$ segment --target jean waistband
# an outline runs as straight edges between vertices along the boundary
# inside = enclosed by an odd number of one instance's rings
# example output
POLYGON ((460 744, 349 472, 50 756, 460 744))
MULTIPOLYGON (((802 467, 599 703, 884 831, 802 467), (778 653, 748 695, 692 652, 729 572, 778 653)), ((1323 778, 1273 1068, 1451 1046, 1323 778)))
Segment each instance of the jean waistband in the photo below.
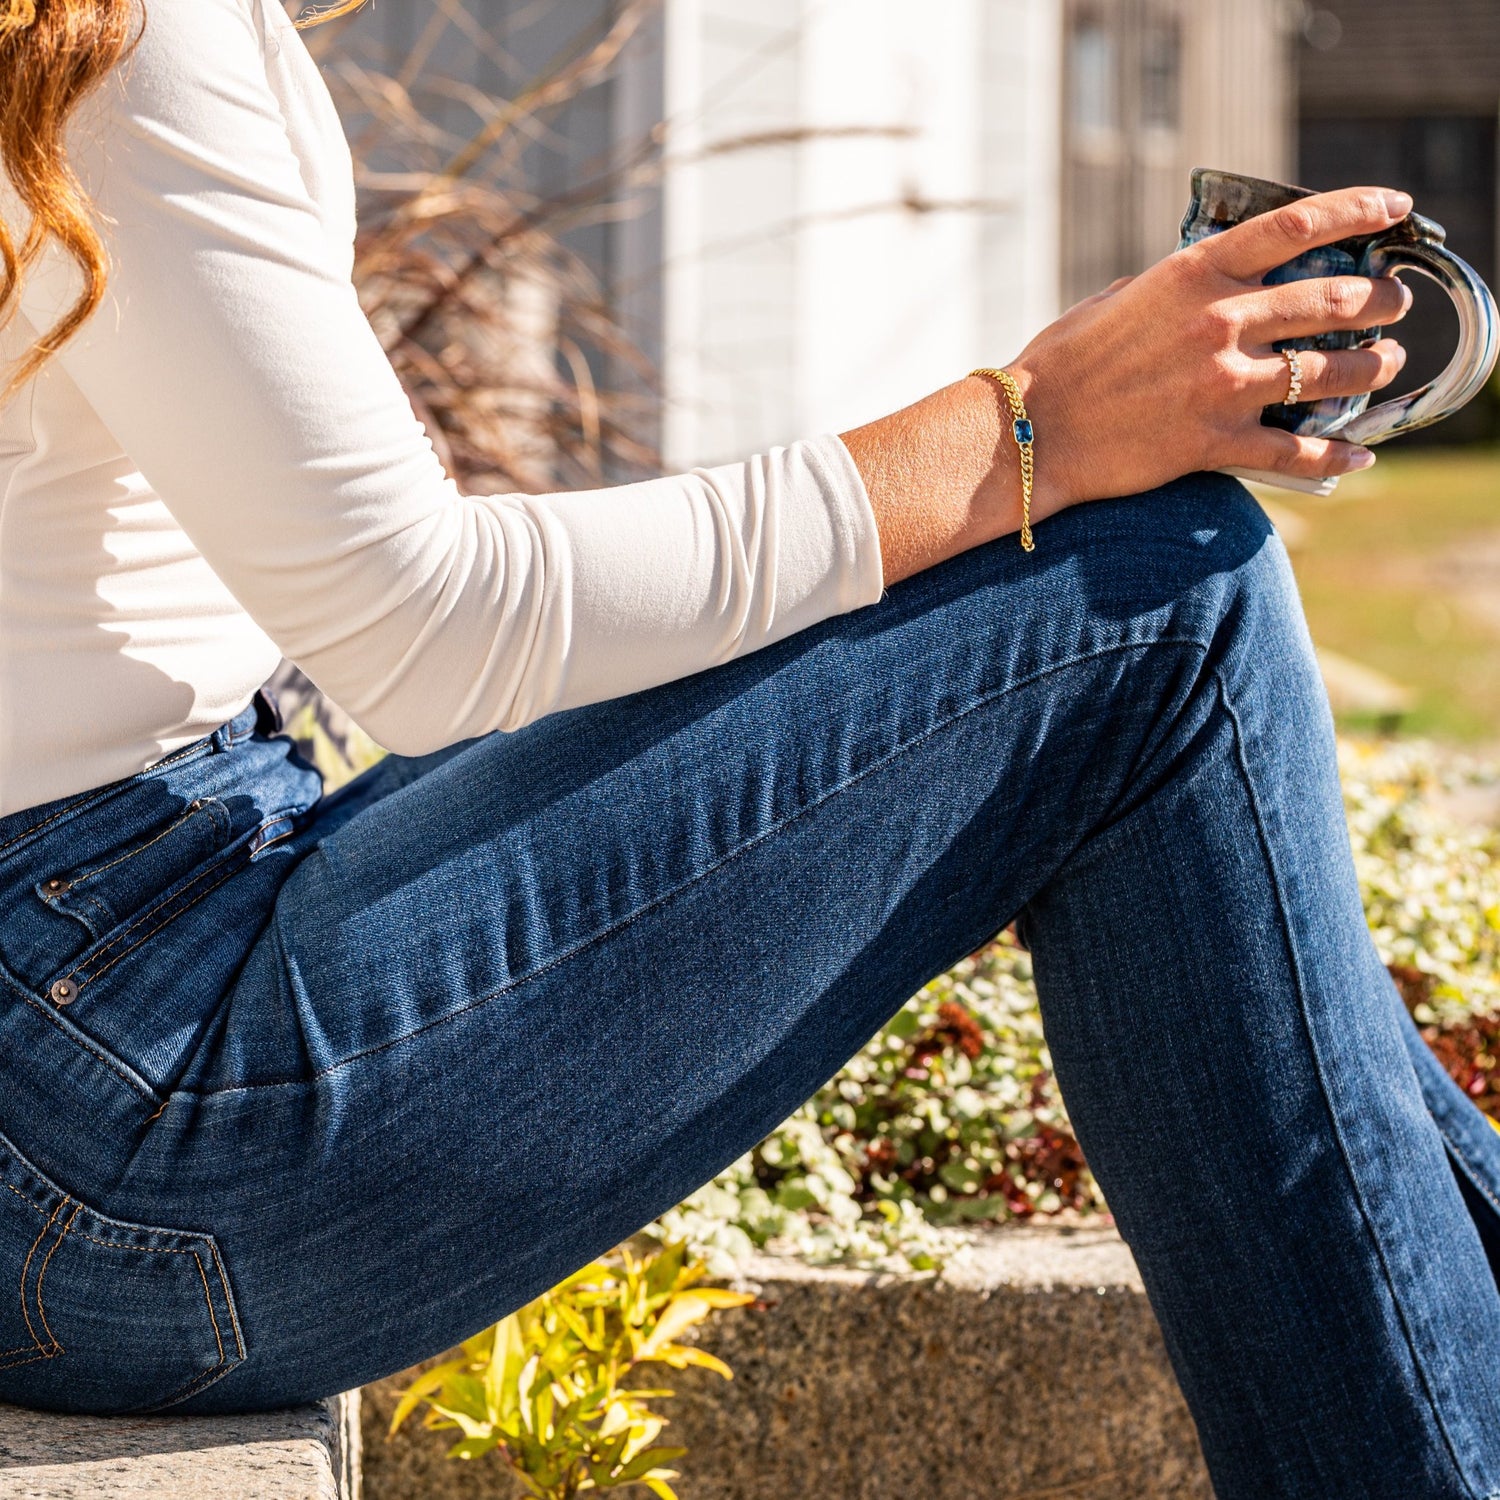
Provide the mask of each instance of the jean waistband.
POLYGON ((257 732, 268 737, 279 732, 284 722, 274 696, 264 688, 257 691, 245 708, 208 735, 173 750, 135 775, 35 807, 27 808, 0 819, 0 854, 13 849, 34 833, 49 827, 72 810, 111 801, 134 785, 157 780, 178 765, 192 762, 202 755, 227 750, 252 738, 257 732))
POLYGON ((240 712, 207 737, 215 749, 227 749, 256 732, 268 735, 279 732, 283 726, 283 718, 275 696, 264 687, 256 691, 249 704, 240 712))

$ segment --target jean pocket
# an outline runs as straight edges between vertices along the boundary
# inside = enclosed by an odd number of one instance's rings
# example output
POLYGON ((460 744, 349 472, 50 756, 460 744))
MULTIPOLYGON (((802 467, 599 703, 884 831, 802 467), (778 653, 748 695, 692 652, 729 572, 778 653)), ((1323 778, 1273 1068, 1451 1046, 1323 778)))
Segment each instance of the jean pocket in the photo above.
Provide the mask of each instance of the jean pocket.
POLYGON ((106 1216, 51 1182, 0 1135, 0 1401, 41 1409, 108 1414, 162 1410, 205 1390, 244 1360, 244 1348, 222 1255, 211 1235, 126 1222, 106 1216))
POLYGON ((47 997, 55 1006, 69 1007, 82 998, 88 988, 214 892, 267 848, 294 833, 302 808, 280 811, 246 830, 139 907, 98 933, 95 941, 69 957, 43 985, 47 997))
POLYGON ((230 835, 232 821, 227 807, 217 798, 207 797, 191 800, 183 810, 101 857, 76 868, 65 868, 45 876, 35 884, 35 894, 49 909, 74 919, 89 939, 96 942, 222 848, 230 835))

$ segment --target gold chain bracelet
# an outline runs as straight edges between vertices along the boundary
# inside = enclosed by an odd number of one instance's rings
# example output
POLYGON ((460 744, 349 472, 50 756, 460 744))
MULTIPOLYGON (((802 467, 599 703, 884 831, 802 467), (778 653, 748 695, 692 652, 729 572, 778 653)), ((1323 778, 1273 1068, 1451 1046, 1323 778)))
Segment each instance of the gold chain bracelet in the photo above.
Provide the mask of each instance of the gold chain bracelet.
POLYGON ((1012 433, 1020 453, 1022 477, 1022 521, 1020 537, 1022 548, 1028 552, 1035 550, 1030 523, 1030 513, 1034 479, 1034 427, 1027 413, 1020 387, 1012 375, 1003 369, 979 368, 972 371, 971 375, 989 377, 998 382, 1005 392, 1012 415, 1012 433))

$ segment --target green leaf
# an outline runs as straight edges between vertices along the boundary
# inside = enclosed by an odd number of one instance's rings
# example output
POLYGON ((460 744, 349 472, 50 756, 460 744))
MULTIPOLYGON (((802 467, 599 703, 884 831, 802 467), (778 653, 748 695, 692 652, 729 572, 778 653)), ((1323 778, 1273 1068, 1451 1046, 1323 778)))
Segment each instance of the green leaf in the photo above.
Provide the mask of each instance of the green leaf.
POLYGON ((490 1435, 495 1425, 484 1417, 474 1417, 465 1411, 447 1407, 434 1398, 428 1398, 433 1412, 449 1420, 443 1425, 457 1426, 462 1429, 467 1436, 477 1437, 490 1435))
POLYGON ((608 1283, 614 1279, 614 1273, 605 1263, 596 1261, 589 1264, 572 1274, 557 1285, 548 1295, 554 1297, 564 1293, 586 1282, 608 1283))
POLYGON ((675 1368, 682 1368, 689 1365, 707 1369, 722 1376, 726 1380, 733 1380, 733 1372, 726 1363, 706 1351, 696 1347, 676 1345, 672 1347, 674 1355, 672 1363, 675 1368))
POLYGON ((447 1457, 451 1459, 468 1460, 479 1458, 499 1447, 500 1439, 493 1436, 488 1437, 467 1437, 448 1450, 447 1457))
POLYGON ((533 1353, 526 1361, 517 1379, 516 1392, 518 1412, 523 1423, 529 1430, 535 1430, 532 1421, 531 1391, 535 1381, 540 1361, 539 1354, 533 1353))
POLYGON ((596 1319, 592 1324, 575 1308, 560 1300, 556 1307, 556 1311, 560 1319, 586 1350, 596 1353, 602 1350, 604 1341, 602 1319, 596 1319))
POLYGON ((463 1415, 476 1420, 489 1420, 492 1415, 487 1404, 484 1386, 476 1377, 459 1370, 445 1383, 441 1405, 450 1414, 463 1415))
POLYGON ((485 1370, 483 1388, 488 1407, 502 1423, 512 1423, 519 1413, 518 1379, 528 1356, 519 1314, 512 1314, 496 1325, 496 1335, 490 1360, 485 1370))
POLYGON ((643 1478, 652 1470, 674 1461, 684 1456, 688 1449, 681 1447, 650 1447, 637 1454, 615 1475, 615 1482, 619 1484, 633 1483, 643 1478))
POLYGON ((388 1439, 403 1424, 426 1395, 439 1389, 450 1376, 462 1369, 463 1360, 451 1360, 436 1366, 420 1375, 402 1394, 393 1414, 387 1433, 388 1439))
POLYGON ((628 1429, 599 1446, 586 1460, 590 1476, 600 1488, 609 1487, 614 1481, 614 1473, 630 1437, 628 1429))
POLYGON ((741 1306, 753 1301, 754 1297, 715 1288, 697 1288, 677 1294, 667 1306, 638 1352, 638 1359, 653 1359, 656 1350, 675 1340, 679 1334, 708 1316, 715 1309, 741 1306))
POLYGON ((652 1259, 646 1271, 646 1287, 648 1296, 655 1297, 671 1291, 676 1287, 684 1265, 687 1249, 686 1241, 677 1241, 667 1246, 652 1259))
POLYGON ((552 1438, 555 1401, 554 1388, 549 1384, 538 1390, 534 1402, 534 1415, 533 1424, 538 1440, 544 1444, 552 1438))

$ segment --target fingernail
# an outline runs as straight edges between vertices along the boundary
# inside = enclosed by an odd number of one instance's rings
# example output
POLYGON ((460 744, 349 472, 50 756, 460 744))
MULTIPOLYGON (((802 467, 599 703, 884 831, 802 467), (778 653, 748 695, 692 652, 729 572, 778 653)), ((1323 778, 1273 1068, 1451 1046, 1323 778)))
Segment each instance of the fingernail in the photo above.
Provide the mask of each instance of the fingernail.
POLYGON ((1391 190, 1384 193, 1388 210, 1393 219, 1404 218, 1412 209, 1414 201, 1410 195, 1404 192, 1391 190))
POLYGON ((1399 283, 1401 284, 1404 296, 1403 299, 1403 312, 1409 311, 1414 302, 1414 294, 1412 288, 1403 281, 1399 283))
POLYGON ((1395 352, 1395 357, 1398 368, 1404 368, 1408 358, 1408 352, 1404 345, 1397 345, 1395 352))
POLYGON ((1367 469, 1376 463, 1377 456, 1371 449, 1363 447, 1354 447, 1347 459, 1347 471, 1354 472, 1367 469))

